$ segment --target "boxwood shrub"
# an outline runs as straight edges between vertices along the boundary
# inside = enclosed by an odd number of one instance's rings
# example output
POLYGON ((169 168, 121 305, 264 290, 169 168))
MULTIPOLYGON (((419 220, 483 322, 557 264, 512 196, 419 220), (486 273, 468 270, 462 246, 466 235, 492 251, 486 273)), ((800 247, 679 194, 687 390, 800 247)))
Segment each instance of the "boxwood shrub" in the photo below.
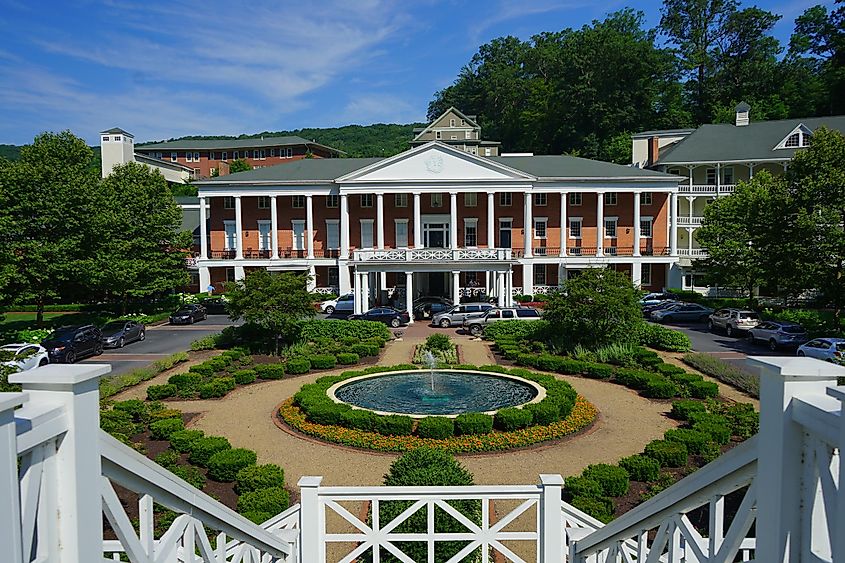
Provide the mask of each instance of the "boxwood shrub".
POLYGON ((589 378, 598 379, 608 379, 612 376, 614 371, 612 366, 603 364, 593 363, 589 363, 584 366, 584 375, 589 378))
POLYGON ((645 450, 645 455, 653 458, 659 462, 662 467, 681 467, 686 465, 688 457, 688 451, 684 443, 661 440, 655 440, 646 445, 645 450))
POLYGON ((551 424, 560 419, 560 404, 552 398, 548 397, 538 403, 528 404, 522 408, 531 413, 533 425, 546 425, 551 424))
POLYGON ((528 427, 533 422, 533 417, 530 410, 511 407, 499 410, 494 416, 494 427, 503 431, 512 431, 528 427))
POLYGON ((173 474, 187 482, 194 487, 201 490, 206 485, 206 478, 198 468, 192 466, 182 465, 176 465, 168 469, 173 473, 173 474))
POLYGON ((236 483, 235 489, 238 494, 243 494, 247 492, 275 487, 284 487, 284 471, 280 466, 273 464, 266 464, 264 465, 250 465, 243 468, 238 472, 235 479, 236 483))
POLYGON ((314 341, 321 338, 327 338, 334 341, 340 341, 345 338, 354 339, 361 341, 376 339, 386 341, 390 340, 392 336, 387 326, 380 322, 370 321, 328 320, 316 319, 302 323, 300 336, 307 341, 314 341))
POLYGON ((216 370, 212 366, 207 363, 204 363, 196 365, 190 367, 189 370, 190 373, 196 373, 204 377, 210 377, 214 374, 216 370))
POLYGON ((343 425, 344 421, 344 413, 353 410, 349 405, 343 404, 337 404, 329 401, 319 403, 309 407, 306 412, 306 418, 312 423, 324 425, 343 425))
POLYGON ((455 419, 455 431, 456 435, 471 435, 486 434, 492 431, 493 423, 493 417, 489 415, 481 413, 465 413, 458 415, 455 419))
POLYGON ((352 365, 358 363, 360 359, 359 354, 352 352, 348 353, 341 353, 337 354, 337 362, 342 365, 352 365))
POLYGON ((597 480, 583 476, 577 476, 567 477, 564 482, 564 489, 572 497, 582 496, 585 497, 600 497, 603 493, 602 485, 597 480))
POLYGON ((724 416, 728 419, 733 434, 742 438, 746 439, 759 432, 759 415, 754 409, 753 405, 746 403, 737 403, 727 407, 723 410, 724 416))
POLYGON ((167 440, 170 436, 173 433, 184 429, 184 424, 181 419, 171 418, 152 423, 150 426, 150 434, 153 439, 160 440, 167 440))
POLYGON ((620 460, 619 465, 625 469, 629 474, 631 479, 643 482, 653 481, 658 478, 660 469, 660 463, 654 458, 642 455, 633 455, 620 460))
POLYGON ((304 374, 311 370, 311 364, 308 358, 301 357, 299 358, 293 358, 287 361, 285 365, 284 372, 291 374, 304 374))
POLYGON ((198 391, 199 396, 201 399, 220 398, 226 395, 230 390, 229 386, 222 378, 218 378, 210 382, 200 385, 198 391))
POLYGON ((455 432, 455 424, 452 418, 436 416, 430 416, 419 420, 417 427, 417 433, 421 438, 440 439, 445 439, 453 436, 455 432))
POLYGON ((190 451, 189 462, 197 466, 205 467, 210 457, 220 451, 226 450, 232 448, 229 442, 225 437, 213 436, 207 436, 196 440, 191 444, 190 451))
POLYGON ((289 492, 282 487, 271 487, 247 492, 239 496, 237 503, 237 511, 242 514, 253 512, 268 514, 272 516, 279 514, 288 508, 290 503, 289 492))
POLYGON ((623 468, 615 465, 605 464, 594 464, 588 466, 583 472, 583 476, 598 482, 601 486, 604 496, 608 496, 615 497, 624 495, 628 491, 630 479, 628 472, 623 468))
POLYGON ((349 352, 356 354, 361 357, 370 356, 377 356, 379 352, 379 347, 374 344, 355 344, 349 347, 349 352))
POLYGON ((678 387, 671 381, 661 376, 654 375, 647 383, 643 395, 647 397, 661 399, 669 399, 675 397, 678 393, 678 387))
POLYGON ((148 400, 154 401, 172 397, 176 395, 178 391, 177 385, 169 384, 164 385, 152 385, 147 388, 147 396, 148 400))
POLYGON ((684 421, 689 420, 692 413, 702 413, 706 412, 706 408, 703 402, 689 400, 681 400, 672 402, 672 409, 670 415, 675 419, 684 421))
POLYGON ((376 431, 378 427, 378 420, 379 416, 370 410, 350 409, 341 412, 341 425, 348 428, 352 428, 365 431, 376 431))
POLYGON ((668 430, 664 433, 664 437, 667 441, 671 441, 683 443, 687 448, 688 452, 692 454, 700 454, 704 452, 707 445, 711 440, 710 435, 697 430, 681 428, 682 429, 672 429, 668 430))
POLYGON ((204 436, 204 432, 200 430, 190 430, 186 429, 177 431, 171 433, 169 439, 172 448, 181 453, 185 453, 189 452, 193 443, 204 436))
POLYGON ((688 388, 692 397, 701 399, 710 398, 714 398, 718 396, 719 389, 717 384, 714 382, 700 380, 692 383, 688 385, 688 388))
POLYGON ((611 499, 603 497, 597 497, 575 496, 571 501, 571 505, 580 510, 605 523, 609 522, 612 518, 613 512, 613 503, 611 499))
POLYGON ((147 404, 144 401, 137 399, 124 400, 126 401, 115 402, 112 406, 113 410, 125 412, 131 417, 134 422, 139 423, 146 422, 150 416, 147 408, 147 404))
POLYGON ((201 373, 189 371, 188 372, 173 375, 168 378, 168 383, 174 385, 181 390, 182 389, 196 388, 204 381, 207 376, 201 373))
POLYGON ((273 363, 269 364, 256 364, 253 368, 259 379, 268 380, 275 380, 282 379, 285 374, 285 366, 280 363, 273 363))
POLYGON ((322 354, 318 355, 313 355, 309 357, 310 366, 315 369, 330 369, 335 367, 337 362, 335 356, 328 354, 322 354))
POLYGON ((413 426, 413 419, 405 415, 386 415, 382 416, 377 416, 375 430, 381 434, 393 436, 407 436, 412 434, 413 426))
POLYGON ((211 456, 207 462, 208 476, 218 482, 229 482, 234 481, 239 471, 244 468, 255 464, 257 460, 257 456, 255 452, 251 450, 240 448, 234 449, 226 449, 219 451, 211 456))
POLYGON ((149 413, 149 422, 151 423, 157 421, 171 418, 175 418, 182 419, 182 412, 177 409, 162 409, 149 413))
POLYGON ((712 440, 718 444, 726 444, 730 441, 731 435, 731 428, 726 424, 704 420, 706 421, 697 422, 692 426, 693 430, 709 436, 712 440))
POLYGON ((244 369, 233 372, 233 377, 236 383, 242 385, 249 384, 255 382, 257 378, 257 374, 255 370, 251 369, 244 369))

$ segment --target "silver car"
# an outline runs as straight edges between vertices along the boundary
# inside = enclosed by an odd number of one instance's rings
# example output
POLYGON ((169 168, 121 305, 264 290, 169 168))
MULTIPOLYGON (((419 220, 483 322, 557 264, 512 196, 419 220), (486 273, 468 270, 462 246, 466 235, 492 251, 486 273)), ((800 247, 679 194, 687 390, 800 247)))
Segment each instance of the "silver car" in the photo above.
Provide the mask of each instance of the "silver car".
POLYGON ((456 305, 444 311, 433 316, 431 324, 438 327, 447 328, 454 325, 460 326, 467 317, 479 316, 493 308, 493 305, 488 303, 466 303, 464 304, 456 305))
POLYGON ((808 338, 806 331, 802 326, 796 323, 775 321, 765 321, 748 330, 748 338, 751 343, 760 342, 766 342, 770 350, 774 351, 781 347, 796 347, 806 342, 808 338))
POLYGON ((839 338, 816 338, 798 347, 797 351, 797 355, 801 357, 810 357, 834 363, 842 364, 845 359, 845 339, 839 338))
POLYGON ((526 307, 515 307, 513 308, 496 308, 492 309, 480 316, 471 316, 464 320, 463 325, 464 330, 474 336, 478 336, 482 334, 486 326, 494 322, 505 320, 537 320, 541 319, 541 313, 537 309, 526 307))
POLYGON ((747 331, 761 323, 759 314, 753 311, 733 308, 726 308, 715 311, 709 318, 708 323, 708 328, 711 332, 717 329, 724 330, 728 336, 733 336, 740 331, 747 331))

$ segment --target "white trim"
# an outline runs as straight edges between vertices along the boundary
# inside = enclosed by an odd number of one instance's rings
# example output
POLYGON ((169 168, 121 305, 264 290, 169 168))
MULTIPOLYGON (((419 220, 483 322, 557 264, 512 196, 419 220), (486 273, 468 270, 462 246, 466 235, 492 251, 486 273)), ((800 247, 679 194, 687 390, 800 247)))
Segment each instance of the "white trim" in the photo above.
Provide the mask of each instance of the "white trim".
POLYGON ((579 240, 582 239, 583 233, 583 217, 569 217, 568 231, 569 233, 567 239, 579 240), (578 224, 578 235, 576 236, 573 235, 573 224, 578 224))
POLYGON ((805 148, 809 146, 808 139, 812 137, 813 132, 802 123, 800 123, 775 146, 773 150, 805 148), (795 133, 799 134, 799 144, 795 146, 787 146, 788 141, 795 133))
POLYGON ((325 219, 326 227, 326 250, 339 250, 341 245, 340 220, 338 219, 325 219), (330 245, 330 238, 329 234, 333 231, 330 227, 337 224, 337 246, 330 245))
POLYGON ((374 232, 374 228, 375 220, 371 218, 363 218, 359 220, 360 248, 365 249, 371 249, 375 248, 374 232), (364 235, 365 231, 364 226, 369 225, 370 244, 368 245, 365 244, 364 235))
POLYGON ((535 240, 548 240, 548 217, 533 217, 533 234, 532 238, 535 240), (537 235, 537 223, 544 223, 544 229, 545 236, 541 237, 537 235))

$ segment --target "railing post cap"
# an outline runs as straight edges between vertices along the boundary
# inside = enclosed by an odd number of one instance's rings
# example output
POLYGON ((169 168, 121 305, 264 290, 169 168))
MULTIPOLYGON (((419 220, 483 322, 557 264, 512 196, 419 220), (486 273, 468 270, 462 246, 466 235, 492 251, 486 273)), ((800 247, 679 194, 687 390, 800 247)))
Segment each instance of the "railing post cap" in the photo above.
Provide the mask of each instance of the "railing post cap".
POLYGON ((14 409, 26 402, 28 398, 26 393, 18 392, 11 392, 7 393, 0 393, 0 412, 14 409))
POLYGON ((843 402, 845 406, 845 386, 838 386, 836 387, 828 387, 826 390, 827 395, 835 398, 843 402))
POLYGON ((306 488, 313 487, 311 488, 319 487, 323 479, 323 476, 301 476, 298 482, 298 486, 301 488, 306 488))
POLYGON ((111 365, 107 364, 50 364, 39 368, 10 375, 8 379, 10 383, 16 383, 31 387, 48 388, 74 386, 97 379, 111 371, 111 365))
POLYGON ((563 486, 564 482, 563 477, 559 474, 539 474, 540 483, 545 486, 552 485, 558 485, 563 486))
POLYGON ((746 360, 748 365, 758 369, 761 376, 768 375, 775 375, 785 380, 820 381, 834 380, 838 377, 845 377, 845 367, 811 358, 803 357, 767 357, 751 356, 746 360))

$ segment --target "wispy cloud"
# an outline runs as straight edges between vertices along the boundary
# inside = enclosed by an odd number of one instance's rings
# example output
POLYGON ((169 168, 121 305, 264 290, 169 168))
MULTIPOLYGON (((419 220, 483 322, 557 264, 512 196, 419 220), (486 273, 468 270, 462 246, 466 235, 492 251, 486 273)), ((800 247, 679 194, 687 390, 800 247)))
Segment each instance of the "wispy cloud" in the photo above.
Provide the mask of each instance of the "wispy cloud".
POLYGON ((595 6, 594 3, 583 0, 569 0, 564 2, 552 0, 538 0, 523 3, 506 0, 498 0, 494 9, 490 10, 491 15, 478 20, 469 27, 470 36, 475 44, 481 41, 485 32, 496 26, 509 21, 549 13, 595 6))

